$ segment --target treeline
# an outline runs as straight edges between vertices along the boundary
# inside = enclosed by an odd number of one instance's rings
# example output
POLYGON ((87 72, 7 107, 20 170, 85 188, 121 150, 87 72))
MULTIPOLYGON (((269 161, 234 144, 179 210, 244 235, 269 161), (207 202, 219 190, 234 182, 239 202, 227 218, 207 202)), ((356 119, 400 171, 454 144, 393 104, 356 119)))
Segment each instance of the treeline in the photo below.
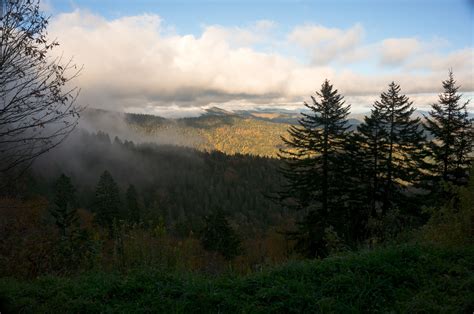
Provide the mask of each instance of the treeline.
POLYGON ((381 242, 410 227, 419 227, 429 219, 426 208, 451 202, 458 203, 452 187, 467 185, 474 135, 467 109, 468 101, 463 103, 451 71, 447 80, 443 81, 443 91, 429 113, 423 120, 413 116, 415 109, 407 96, 402 94, 400 86, 392 82, 373 105, 371 112, 358 127, 356 131, 349 131, 348 118, 350 106, 345 104, 343 96, 326 80, 310 104, 304 103, 311 113, 303 113, 298 125, 290 126, 288 137, 283 137, 286 147, 279 152, 285 163, 281 171, 287 181, 277 197, 283 205, 304 211, 306 217, 300 222, 298 230, 289 235, 296 239, 299 250, 309 256, 327 256, 331 251, 358 246, 362 243, 381 242), (425 139, 425 130, 433 136, 431 140, 425 139))

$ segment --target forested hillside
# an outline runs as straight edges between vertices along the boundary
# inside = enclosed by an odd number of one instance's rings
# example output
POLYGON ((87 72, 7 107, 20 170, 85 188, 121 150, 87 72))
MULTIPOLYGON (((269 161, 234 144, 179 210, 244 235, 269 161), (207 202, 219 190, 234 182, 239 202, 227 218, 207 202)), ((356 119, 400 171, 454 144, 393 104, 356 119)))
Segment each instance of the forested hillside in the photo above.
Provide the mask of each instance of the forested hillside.
POLYGON ((218 151, 228 154, 248 154, 260 156, 276 157, 281 144, 280 138, 286 131, 289 124, 285 121, 274 121, 257 117, 250 114, 239 113, 239 114, 219 110, 215 108, 198 117, 174 119, 167 119, 156 116, 139 114, 122 114, 111 112, 91 109, 84 111, 84 125, 96 131, 101 130, 113 134, 142 141, 191 147, 204 151, 218 151))
POLYGON ((77 207, 93 208, 94 196, 94 188, 103 172, 107 170, 118 184, 122 200, 125 200, 125 192, 130 184, 136 187, 142 213, 140 218, 144 221, 164 219, 169 228, 178 228, 183 235, 188 235, 191 230, 199 230, 204 216, 219 208, 226 212, 244 233, 262 231, 267 227, 281 223, 284 216, 280 206, 266 197, 279 189, 281 179, 277 172, 279 160, 242 154, 227 155, 217 151, 201 152, 195 149, 168 145, 144 144, 135 144, 130 141, 123 141, 118 138, 112 139, 105 133, 90 134, 84 131, 78 131, 71 135, 66 143, 52 155, 48 154, 39 159, 33 170, 35 175, 41 176, 37 188, 51 194, 44 185, 43 180, 51 185, 61 173, 67 174, 77 188, 77 207))

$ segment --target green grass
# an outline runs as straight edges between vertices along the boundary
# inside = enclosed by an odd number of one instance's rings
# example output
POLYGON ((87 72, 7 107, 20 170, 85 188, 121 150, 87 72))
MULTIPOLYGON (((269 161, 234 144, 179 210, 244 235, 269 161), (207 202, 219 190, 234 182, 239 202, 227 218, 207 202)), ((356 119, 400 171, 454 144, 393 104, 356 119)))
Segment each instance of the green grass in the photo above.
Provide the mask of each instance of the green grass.
POLYGON ((101 273, 84 274, 74 278, 42 277, 30 282, 23 282, 10 279, 0 279, 0 291, 5 309, 14 312, 69 312, 74 313, 115 312, 130 313, 134 312, 197 313, 331 313, 386 312, 401 313, 472 313, 474 309, 474 248, 440 248, 424 246, 405 245, 342 255, 319 261, 293 262, 284 266, 245 276, 225 275, 215 277, 193 274, 174 274, 151 269, 134 270, 127 274, 101 273))

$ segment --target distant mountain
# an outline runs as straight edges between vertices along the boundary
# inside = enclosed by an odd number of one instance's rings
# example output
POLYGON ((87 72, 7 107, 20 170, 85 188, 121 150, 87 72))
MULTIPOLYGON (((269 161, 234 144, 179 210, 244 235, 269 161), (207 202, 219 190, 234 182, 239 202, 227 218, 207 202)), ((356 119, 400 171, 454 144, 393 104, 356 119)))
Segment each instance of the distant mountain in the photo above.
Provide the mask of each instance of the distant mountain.
POLYGON ((213 106, 215 107, 213 107, 206 109, 205 110, 205 114, 203 115, 213 115, 222 116, 235 115, 235 113, 218 107, 213 106))
MULTIPOLYGON (((282 109, 263 109, 230 111, 217 107, 213 107, 206 110, 201 116, 175 119, 169 119, 154 115, 142 114, 123 113, 94 109, 89 109, 84 112, 81 127, 95 131, 103 131, 119 138, 140 142, 151 142, 155 143, 190 147, 205 151, 217 150, 229 154, 250 154, 254 155, 276 157, 279 150, 282 146, 281 136, 286 136, 289 125, 297 123, 301 112, 282 109)), ((362 120, 351 118, 349 121, 352 131, 360 124, 362 120)))
POLYGON ((300 116, 299 112, 286 111, 282 110, 273 110, 267 109, 269 110, 241 110, 234 112, 238 115, 243 117, 250 118, 278 123, 291 124, 297 124, 297 121, 300 116))

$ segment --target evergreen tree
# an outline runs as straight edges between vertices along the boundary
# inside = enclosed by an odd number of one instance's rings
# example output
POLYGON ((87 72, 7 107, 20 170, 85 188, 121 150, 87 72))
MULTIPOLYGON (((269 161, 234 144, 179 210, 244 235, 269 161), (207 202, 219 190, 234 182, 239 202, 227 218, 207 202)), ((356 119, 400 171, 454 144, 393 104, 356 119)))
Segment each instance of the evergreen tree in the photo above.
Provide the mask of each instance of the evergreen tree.
POLYGON ((126 192, 126 201, 128 213, 128 215, 131 221, 134 222, 138 223, 141 219, 140 214, 140 208, 139 208, 137 192, 134 185, 129 185, 129 186, 126 192))
POLYGON ((95 197, 95 209, 97 222, 101 225, 109 228, 109 231, 112 232, 114 221, 119 217, 120 203, 120 198, 118 186, 111 175, 108 171, 104 171, 100 177, 98 184, 96 188, 95 197))
POLYGON ((370 199, 370 206, 372 215, 380 214, 384 215, 389 211, 400 206, 403 200, 406 200, 406 188, 418 183, 421 178, 420 168, 423 164, 423 160, 426 155, 424 145, 425 139, 419 118, 412 118, 415 109, 408 97, 400 93, 400 86, 392 82, 387 91, 382 93, 379 100, 375 102, 370 117, 366 117, 363 124, 358 127, 361 148, 363 152, 363 163, 368 179, 368 195, 370 199))
POLYGON ((326 80, 322 85, 320 92, 316 93, 318 98, 312 97, 312 104, 304 104, 310 111, 310 113, 303 113, 298 125, 291 126, 288 131, 289 138, 281 137, 287 148, 280 150, 280 156, 284 161, 284 165, 281 170, 287 182, 280 197, 284 204, 292 203, 299 209, 304 209, 309 212, 300 226, 300 230, 295 235, 298 241, 298 248, 310 256, 326 256, 327 249, 324 237, 325 230, 331 226, 339 233, 343 228, 347 195, 341 181, 344 170, 348 130, 347 117, 351 106, 345 105, 343 98, 333 86, 326 80))
POLYGON ((367 237, 367 226, 371 210, 371 195, 372 177, 366 166, 365 161, 364 147, 361 143, 359 133, 354 132, 348 137, 345 149, 343 164, 344 171, 341 177, 340 187, 346 194, 344 205, 345 213, 342 225, 344 229, 345 243, 347 245, 355 246, 367 237))
POLYGON ((65 175, 66 174, 61 174, 54 184, 54 206, 50 209, 51 215, 55 218, 55 222, 59 230, 62 237, 66 237, 70 229, 78 220, 77 212, 74 207, 75 195, 75 189, 71 182, 70 178, 65 175))
POLYGON ((205 226, 202 232, 201 243, 205 250, 218 252, 223 255, 226 259, 230 260, 239 255, 241 251, 241 242, 235 231, 232 228, 227 220, 223 211, 222 210, 218 210, 205 218, 205 226))
POLYGON ((61 268, 66 266, 69 269, 76 269, 91 261, 95 253, 95 245, 87 229, 81 229, 79 221, 79 217, 75 206, 76 200, 75 193, 76 191, 68 176, 61 174, 54 184, 54 205, 50 210, 51 213, 59 230, 61 236, 56 243, 54 256, 55 262, 61 268))
POLYGON ((432 104, 432 109, 426 117, 425 128, 431 133, 434 138, 429 144, 430 149, 434 162, 434 166, 430 169, 434 175, 436 182, 440 179, 459 185, 467 184, 468 180, 469 167, 471 162, 469 155, 472 151, 472 143, 474 139, 473 126, 473 119, 469 119, 467 108, 469 101, 461 102, 462 95, 458 92, 459 86, 456 85, 452 71, 450 71, 448 79, 442 82, 444 92, 439 95, 438 103, 432 104))
POLYGON ((375 217, 382 207, 382 202, 385 184, 384 179, 386 174, 383 167, 384 162, 387 158, 386 150, 389 138, 386 125, 385 125, 380 108, 374 107, 371 111, 371 116, 364 116, 364 122, 358 126, 356 137, 360 151, 361 159, 359 165, 363 171, 364 184, 363 189, 368 201, 368 205, 371 217, 375 217))

